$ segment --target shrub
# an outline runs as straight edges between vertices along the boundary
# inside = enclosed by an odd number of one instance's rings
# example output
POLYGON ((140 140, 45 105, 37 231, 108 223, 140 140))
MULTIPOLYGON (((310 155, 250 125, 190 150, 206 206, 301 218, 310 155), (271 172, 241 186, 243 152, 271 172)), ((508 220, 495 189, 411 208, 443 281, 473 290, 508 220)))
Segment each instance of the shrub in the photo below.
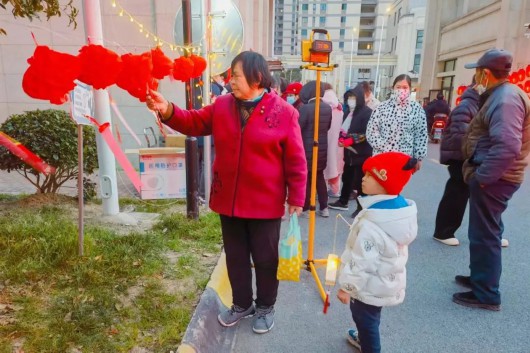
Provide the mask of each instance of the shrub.
MULTIPOLYGON (((5 170, 9 172, 13 170, 18 172, 31 182, 37 189, 37 193, 56 193, 59 187, 69 180, 78 179, 77 132, 77 127, 65 111, 51 109, 47 110, 38 110, 12 115, 0 126, 0 130, 15 139, 56 169, 56 173, 46 176, 41 174, 12 154, 5 147, 0 147, 0 170, 5 170)), ((94 128, 84 125, 83 132, 83 146, 84 172, 91 175, 97 167, 97 153, 94 128)))

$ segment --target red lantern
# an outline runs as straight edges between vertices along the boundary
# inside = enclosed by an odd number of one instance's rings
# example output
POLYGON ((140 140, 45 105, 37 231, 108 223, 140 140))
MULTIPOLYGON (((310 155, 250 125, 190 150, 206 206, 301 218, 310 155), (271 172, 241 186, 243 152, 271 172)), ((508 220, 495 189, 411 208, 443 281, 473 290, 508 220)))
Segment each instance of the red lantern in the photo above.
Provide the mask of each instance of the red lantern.
POLYGON ((115 84, 122 68, 122 61, 119 55, 114 52, 99 45, 90 44, 81 48, 78 56, 81 62, 81 72, 78 78, 81 81, 89 85, 92 85, 94 89, 104 89, 111 85, 115 84))
POLYGON ((526 75, 526 73, 524 69, 520 69, 518 72, 518 79, 519 81, 523 81, 525 79, 526 75))
POLYGON ((457 97, 456 100, 455 104, 457 105, 457 106, 461 103, 462 99, 461 97, 457 97))
POLYGON ((153 65, 150 53, 144 53, 140 55, 134 55, 129 53, 121 56, 123 63, 123 68, 117 80, 116 84, 121 88, 128 91, 133 96, 137 98, 142 102, 145 102, 147 90, 150 89, 156 90, 158 87, 158 81, 151 76, 151 73, 153 69, 153 65))
POLYGON ((194 65, 193 72, 191 77, 193 78, 201 76, 203 72, 206 68, 207 67, 207 63, 205 59, 203 57, 195 55, 191 55, 190 58, 193 61, 194 65))
POLYGON ((523 84, 517 84, 517 85, 520 89, 524 91, 524 87, 523 84))
POLYGON ((527 64, 526 71, 526 76, 529 77, 530 77, 530 63, 528 66, 527 64))
POLYGON ((194 67, 194 62, 189 58, 182 56, 174 60, 173 71, 173 77, 178 80, 185 82, 190 80, 192 76, 194 67))
POLYGON ((162 79, 170 74, 173 67, 173 61, 163 53, 159 46, 151 50, 152 59, 153 65, 152 76, 157 79, 162 79))
POLYGON ((468 87, 464 85, 462 85, 458 87, 457 92, 458 95, 462 95, 466 89, 468 87))
POLYGON ((74 81, 79 76, 81 69, 80 61, 78 57, 68 54, 62 53, 52 50, 48 47, 38 45, 32 57, 27 60, 30 66, 24 74, 22 84, 24 92, 33 98, 47 100, 51 103, 59 105, 65 103, 68 99, 67 93, 75 87, 74 81))
POLYGON ((512 84, 516 84, 518 81, 518 74, 514 72, 515 73, 512 73, 509 77, 509 79, 512 84))
POLYGON ((225 72, 226 76, 224 81, 226 83, 224 84, 229 84, 231 77, 231 68, 230 68, 225 72))
POLYGON ((524 90, 526 93, 530 93, 530 81, 527 81, 524 86, 524 90))

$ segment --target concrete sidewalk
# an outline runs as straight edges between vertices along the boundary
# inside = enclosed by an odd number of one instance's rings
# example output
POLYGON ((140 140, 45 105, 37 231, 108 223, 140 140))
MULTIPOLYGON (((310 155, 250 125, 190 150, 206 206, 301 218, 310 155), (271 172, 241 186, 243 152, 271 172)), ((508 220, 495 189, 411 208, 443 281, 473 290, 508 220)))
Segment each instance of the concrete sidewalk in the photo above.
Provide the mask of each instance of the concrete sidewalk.
MULTIPOLYGON (((441 353, 450 352, 473 353, 530 353, 530 310, 528 305, 530 298, 530 263, 529 259, 530 245, 528 234, 530 227, 530 184, 527 180, 510 203, 504 217, 505 235, 511 245, 503 251, 504 268, 501 284, 503 298, 502 309, 499 313, 467 308, 454 304, 451 299, 454 292, 466 290, 453 282, 456 274, 468 274, 468 263, 467 216, 457 235, 462 244, 457 247, 449 247, 432 240, 435 215, 448 174, 445 167, 436 162, 439 145, 430 145, 429 155, 433 160, 426 160, 421 171, 415 175, 402 194, 416 201, 419 214, 419 235, 409 249, 407 297, 402 305, 384 308, 382 312, 381 331, 383 352, 402 353, 441 353)), ((217 345, 203 345, 195 352, 206 353, 248 353, 283 352, 288 353, 317 352, 350 353, 356 351, 346 341, 346 330, 354 325, 348 306, 340 303, 336 298, 336 288, 332 290, 331 305, 326 316, 322 313, 323 306, 315 281, 309 272, 303 270, 300 282, 281 282, 279 291, 274 329, 269 334, 259 335, 252 332, 252 319, 243 320, 235 327, 221 330, 223 337, 216 337, 217 345)), ((339 222, 336 247, 333 251, 334 230, 337 211, 332 211, 328 219, 317 217, 315 236, 315 258, 326 258, 331 251, 341 255, 348 231, 346 225, 339 222)), ((218 334, 216 315, 221 301, 217 300, 217 305, 212 306, 208 321, 210 329, 194 337, 198 339, 218 334)), ((307 251, 307 240, 308 220, 301 219, 304 255, 307 251)), ((341 213, 348 221, 352 210, 350 205, 350 211, 341 213)), ((193 337, 187 334, 184 341, 192 344, 193 337)), ((320 269, 320 277, 323 282, 324 272, 320 269)))

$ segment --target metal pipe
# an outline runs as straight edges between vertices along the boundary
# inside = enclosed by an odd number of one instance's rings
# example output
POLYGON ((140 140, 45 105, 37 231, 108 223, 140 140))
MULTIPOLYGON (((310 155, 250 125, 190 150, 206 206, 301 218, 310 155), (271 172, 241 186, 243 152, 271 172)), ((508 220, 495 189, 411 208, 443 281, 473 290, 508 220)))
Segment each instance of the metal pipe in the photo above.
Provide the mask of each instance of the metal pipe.
MULTIPOLYGON (((194 137, 187 136, 185 143, 186 165, 186 179, 187 201, 187 218, 197 219, 199 215, 198 198, 198 148, 197 139, 194 137)), ((185 50, 184 56, 189 56, 191 55, 189 47, 192 43, 191 22, 191 4, 190 0, 182 0, 183 30, 183 39, 185 50)), ((190 79, 185 83, 186 99, 186 109, 190 110, 194 109, 193 104, 193 93, 190 79)))

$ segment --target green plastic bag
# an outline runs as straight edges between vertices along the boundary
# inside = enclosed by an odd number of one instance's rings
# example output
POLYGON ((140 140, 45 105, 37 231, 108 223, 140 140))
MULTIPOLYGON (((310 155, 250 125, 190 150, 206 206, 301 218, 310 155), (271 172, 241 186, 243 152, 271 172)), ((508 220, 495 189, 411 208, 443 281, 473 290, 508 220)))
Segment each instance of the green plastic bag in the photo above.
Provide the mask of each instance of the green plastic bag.
POLYGON ((299 281, 301 265, 302 265, 302 247, 300 227, 296 213, 294 213, 290 218, 288 230, 284 237, 280 240, 279 249, 279 262, 277 274, 277 279, 280 280, 299 281))

